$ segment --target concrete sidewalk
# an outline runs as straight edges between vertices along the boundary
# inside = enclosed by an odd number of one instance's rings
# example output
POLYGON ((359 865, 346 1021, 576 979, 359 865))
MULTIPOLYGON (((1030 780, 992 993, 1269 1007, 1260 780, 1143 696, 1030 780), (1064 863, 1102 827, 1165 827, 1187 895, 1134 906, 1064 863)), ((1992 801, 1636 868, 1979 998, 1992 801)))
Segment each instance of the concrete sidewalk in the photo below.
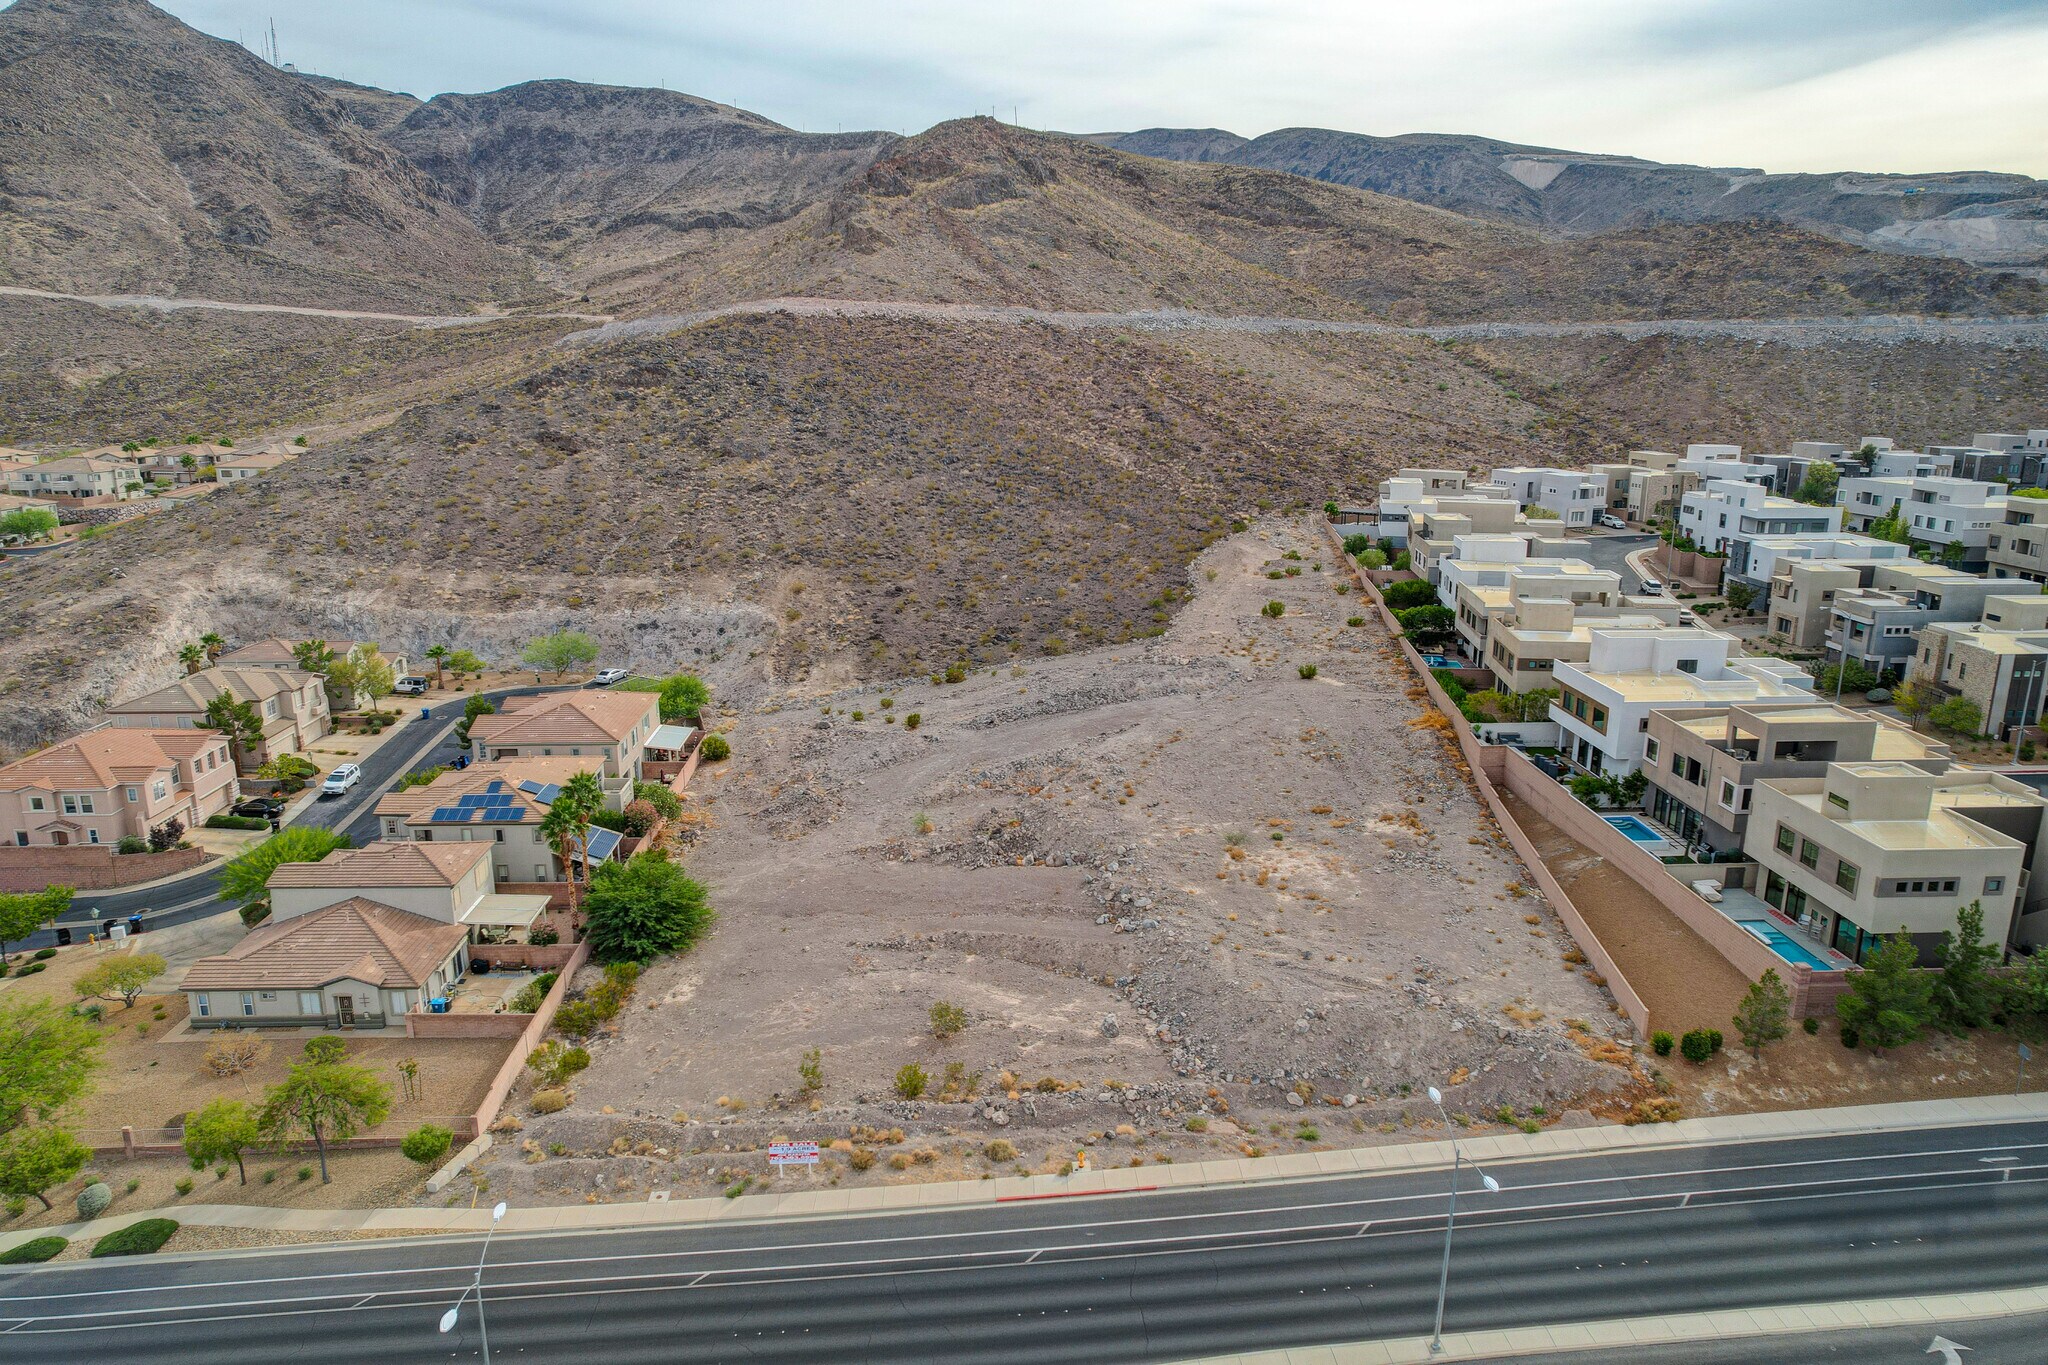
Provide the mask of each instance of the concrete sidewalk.
MULTIPOLYGON (((547 1206, 511 1209, 501 1232, 567 1231, 905 1212, 1023 1200, 1233 1185, 1445 1168, 1452 1153, 1447 1141, 1292 1154, 1268 1159, 1240 1159, 965 1182, 944 1182, 625 1204, 547 1206)), ((1467 1161, 1504 1162, 1547 1157, 2048 1119, 2048 1092, 1683 1120, 1672 1124, 1546 1130, 1535 1134, 1509 1133, 1463 1140, 1467 1161)), ((489 1209, 399 1208, 308 1210, 260 1206, 194 1205, 127 1212, 89 1222, 0 1232, 0 1252, 38 1235, 96 1238, 143 1217, 170 1216, 188 1224, 304 1232, 407 1231, 480 1232, 489 1226, 489 1209)))

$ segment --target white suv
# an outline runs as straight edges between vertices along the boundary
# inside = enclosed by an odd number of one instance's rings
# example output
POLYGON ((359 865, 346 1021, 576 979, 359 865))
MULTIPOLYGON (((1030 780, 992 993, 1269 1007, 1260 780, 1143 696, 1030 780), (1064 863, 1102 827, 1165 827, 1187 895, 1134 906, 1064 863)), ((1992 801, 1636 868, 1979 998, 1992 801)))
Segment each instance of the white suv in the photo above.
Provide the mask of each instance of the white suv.
POLYGON ((362 776, 360 767, 350 762, 338 766, 331 771, 323 783, 321 791, 323 796, 336 796, 343 795, 359 782, 362 776))

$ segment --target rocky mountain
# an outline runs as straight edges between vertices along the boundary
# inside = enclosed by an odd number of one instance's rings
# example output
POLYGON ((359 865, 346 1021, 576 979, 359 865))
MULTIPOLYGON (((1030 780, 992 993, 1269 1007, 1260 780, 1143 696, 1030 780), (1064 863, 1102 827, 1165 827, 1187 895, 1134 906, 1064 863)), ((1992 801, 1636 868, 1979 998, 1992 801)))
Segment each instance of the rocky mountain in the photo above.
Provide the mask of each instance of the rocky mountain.
POLYGON ((1404 198, 1448 209, 1573 233, 1593 233, 1652 224, 1763 220, 1789 223, 1880 250, 1946 255, 1986 264, 2048 263, 2048 182, 2008 174, 1963 172, 1924 175, 1834 174, 1768 174, 1759 169, 1701 167, 1513 144, 1474 136, 1423 134, 1383 137, 1322 129, 1291 128, 1248 140, 1218 129, 1159 129, 1089 135, 1092 141, 1146 156, 1262 167, 1404 198))
POLYGON ((534 293, 528 262, 482 238, 470 221, 440 196, 433 181, 384 143, 321 84, 272 67, 242 48, 197 32, 140 0, 21 0, 0 13, 0 282, 66 291, 178 294, 325 305, 448 311, 486 300, 509 301, 534 293))
POLYGON ((463 208, 484 232, 587 274, 601 274, 631 262, 657 259, 711 233, 778 223, 865 168, 897 136, 887 133, 803 134, 746 111, 679 93, 548 80, 518 85, 486 94, 438 96, 383 130, 387 142, 435 181, 444 197, 463 208))

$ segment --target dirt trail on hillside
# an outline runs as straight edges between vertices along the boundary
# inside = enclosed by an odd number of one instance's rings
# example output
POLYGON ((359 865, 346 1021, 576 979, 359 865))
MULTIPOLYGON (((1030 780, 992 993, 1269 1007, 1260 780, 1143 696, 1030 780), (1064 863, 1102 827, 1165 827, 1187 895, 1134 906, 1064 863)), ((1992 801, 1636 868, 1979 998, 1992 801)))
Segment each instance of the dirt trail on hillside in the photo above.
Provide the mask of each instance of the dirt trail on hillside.
POLYGON ((426 327, 443 327, 503 321, 559 319, 608 323, 612 315, 576 312, 488 313, 457 315, 416 315, 371 311, 149 295, 93 295, 58 292, 19 286, 0 285, 0 296, 15 296, 112 308, 137 308, 163 312, 197 309, 405 323, 426 327))

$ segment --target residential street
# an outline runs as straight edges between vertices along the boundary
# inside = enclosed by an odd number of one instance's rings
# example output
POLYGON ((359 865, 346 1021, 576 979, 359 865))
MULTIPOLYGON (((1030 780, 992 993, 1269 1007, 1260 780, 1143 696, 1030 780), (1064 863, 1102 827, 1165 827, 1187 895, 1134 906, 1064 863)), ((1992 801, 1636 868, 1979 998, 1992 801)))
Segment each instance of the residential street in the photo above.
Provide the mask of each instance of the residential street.
MULTIPOLYGON (((509 1236, 493 1241, 485 1282, 493 1351, 506 1360, 833 1362, 1175 1361, 1243 1350, 1428 1334, 1443 1242, 1444 1171, 1193 1189, 894 1215, 509 1236)), ((2034 1283, 2048 1263, 2048 1123, 2026 1122, 1502 1162, 1487 1167, 1504 1189, 1482 1194, 1470 1173, 1459 1213, 1446 1329, 1464 1331, 1747 1306, 1922 1295, 2034 1283)), ((446 1339, 435 1323, 473 1276, 475 1237, 293 1248, 223 1257, 63 1263, 0 1274, 0 1333, 24 1358, 122 1362, 146 1358, 244 1362, 475 1358, 479 1345, 474 1301, 446 1339)), ((1856 1360, 1920 1360, 1908 1337, 1890 1337, 1856 1360)), ((1796 1357, 1698 1354, 1699 1361, 1796 1357)))

